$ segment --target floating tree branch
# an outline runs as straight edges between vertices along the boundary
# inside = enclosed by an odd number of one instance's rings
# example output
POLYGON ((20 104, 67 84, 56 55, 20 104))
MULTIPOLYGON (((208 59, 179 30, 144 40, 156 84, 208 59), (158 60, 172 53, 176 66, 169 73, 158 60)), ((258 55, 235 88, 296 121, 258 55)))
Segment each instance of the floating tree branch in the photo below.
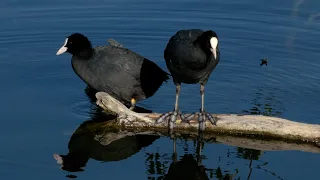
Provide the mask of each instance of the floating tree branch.
MULTIPOLYGON (((205 124, 206 128, 202 136, 207 139, 223 134, 229 136, 244 137, 262 138, 265 140, 279 140, 298 143, 310 143, 314 146, 320 147, 320 125, 316 125, 296 122, 280 118, 260 115, 249 115, 227 114, 211 114, 218 119, 216 126, 207 121, 205 124)), ((117 118, 112 125, 117 128, 124 128, 128 131, 135 132, 144 132, 142 131, 151 132, 159 132, 164 135, 168 135, 168 122, 160 124, 154 124, 155 120, 162 114, 156 113, 137 113, 130 110, 128 108, 105 92, 99 92, 95 94, 97 99, 96 104, 106 111, 117 116, 117 118)), ((174 133, 183 136, 187 135, 196 137, 198 134, 198 125, 197 116, 188 123, 183 123, 179 117, 174 128, 174 133)), ((283 150, 285 149, 289 151, 290 147, 282 147, 276 148, 278 145, 273 143, 275 149, 283 150)), ((267 145, 264 149, 272 150, 272 146, 267 145)), ((305 151, 320 152, 320 151, 310 149, 305 151)), ((244 145, 247 146, 255 146, 253 145, 244 145)), ((294 147, 293 150, 298 148, 294 147)))

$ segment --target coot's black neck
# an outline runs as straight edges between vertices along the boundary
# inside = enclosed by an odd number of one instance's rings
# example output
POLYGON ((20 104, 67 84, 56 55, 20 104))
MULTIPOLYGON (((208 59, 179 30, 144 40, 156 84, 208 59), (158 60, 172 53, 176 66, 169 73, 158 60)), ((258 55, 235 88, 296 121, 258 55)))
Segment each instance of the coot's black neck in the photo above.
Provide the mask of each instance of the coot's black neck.
POLYGON ((202 50, 205 54, 208 60, 210 57, 211 59, 212 53, 210 49, 210 47, 208 47, 208 45, 200 39, 199 38, 193 42, 194 46, 195 47, 202 50))
POLYGON ((74 53, 73 55, 79 58, 80 59, 86 60, 92 57, 94 52, 94 49, 93 48, 90 48, 80 51, 74 53))

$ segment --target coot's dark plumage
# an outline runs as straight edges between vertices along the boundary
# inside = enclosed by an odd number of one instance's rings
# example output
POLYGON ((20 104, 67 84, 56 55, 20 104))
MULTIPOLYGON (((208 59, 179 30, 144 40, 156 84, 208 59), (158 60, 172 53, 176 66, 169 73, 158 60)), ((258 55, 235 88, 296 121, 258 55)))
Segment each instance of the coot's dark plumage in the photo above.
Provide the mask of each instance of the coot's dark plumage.
POLYGON ((118 100, 124 103, 131 103, 131 109, 134 108, 136 101, 142 100, 151 97, 158 90, 162 83, 169 79, 168 74, 159 67, 153 62, 126 48, 122 47, 122 45, 113 40, 109 41, 110 45, 106 46, 98 46, 93 48, 87 37, 79 33, 74 33, 66 38, 65 43, 58 51, 57 55, 67 52, 72 53, 72 67, 76 74, 87 84, 92 88, 98 91, 105 91, 118 100))
MULTIPOLYGON (((200 92, 202 101, 201 108, 199 116, 200 127, 203 131, 205 118, 206 116, 213 124, 214 122, 213 117, 209 114, 204 111, 204 87, 207 82, 210 75, 220 61, 220 53, 218 43, 218 38, 216 33, 211 30, 205 31, 198 29, 192 29, 190 30, 179 30, 176 34, 172 36, 168 43, 164 52, 164 57, 168 68, 173 78, 173 82, 175 83, 176 87, 176 102, 174 111, 165 114, 158 119, 158 123, 162 121, 167 117, 171 115, 170 129, 172 129, 174 123, 178 114, 180 114, 178 107, 178 103, 180 88, 181 83, 191 84, 200 83, 200 92)), ((181 118, 186 121, 188 120, 182 116, 181 118)))

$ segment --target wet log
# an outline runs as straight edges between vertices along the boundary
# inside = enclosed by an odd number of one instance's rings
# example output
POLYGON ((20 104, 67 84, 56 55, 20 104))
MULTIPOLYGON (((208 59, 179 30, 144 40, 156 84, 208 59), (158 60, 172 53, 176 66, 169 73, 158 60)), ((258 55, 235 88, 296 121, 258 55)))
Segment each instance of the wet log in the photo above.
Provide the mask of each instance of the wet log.
MULTIPOLYGON (((212 114, 212 116, 218 120, 216 125, 212 125, 208 120, 205 124, 206 128, 202 135, 204 139, 214 138, 219 135, 224 135, 236 137, 257 138, 270 141, 279 140, 289 143, 307 143, 320 148, 320 125, 296 122, 281 118, 259 115, 224 114, 212 114)), ((96 104, 109 113, 116 115, 117 119, 111 124, 116 127, 120 127, 132 132, 159 132, 163 135, 169 135, 173 133, 168 134, 168 122, 157 124, 153 123, 162 114, 156 113, 137 113, 130 110, 128 108, 105 92, 99 92, 95 94, 97 99, 96 104)), ((174 134, 181 136, 191 136, 195 137, 198 133, 199 124, 196 117, 188 123, 182 123, 179 117, 174 128, 174 134)), ((265 149, 272 149, 272 145, 277 146, 277 144, 272 143, 268 145, 267 144, 265 149)), ((289 151, 290 147, 281 147, 279 150, 284 149, 289 151)), ((317 150, 312 150, 312 152, 317 152, 317 150)), ((297 150, 297 146, 293 149, 297 150)))
MULTIPOLYGON (((80 125, 71 138, 69 144, 69 148, 74 148, 73 152, 77 151, 78 147, 88 147, 88 151, 95 151, 89 154, 92 155, 98 153, 104 154, 106 153, 109 155, 103 155, 99 156, 106 158, 102 161, 109 161, 110 154, 118 149, 122 149, 122 153, 132 152, 135 139, 139 137, 143 143, 150 142, 150 139, 157 139, 158 137, 169 136, 168 131, 164 131, 156 129, 152 131, 148 129, 139 129, 123 127, 118 125, 117 120, 111 120, 108 115, 108 121, 104 121, 100 118, 98 121, 92 120, 87 121, 80 125), (124 139, 129 139, 130 143, 130 146, 122 146, 120 142, 127 141, 124 139), (112 152, 108 151, 110 145, 112 145, 112 152), (129 148, 129 150, 123 150, 129 148), (101 145, 96 144, 97 142, 101 145)), ((199 140, 207 144, 220 144, 220 143, 231 146, 264 151, 298 151, 316 153, 320 153, 320 148, 312 143, 307 143, 273 140, 256 137, 240 137, 220 134, 212 133, 207 133, 200 139, 197 133, 191 133, 188 134, 184 133, 183 134, 175 133, 174 137, 183 141, 192 141, 199 140)), ((117 151, 118 155, 112 155, 112 158, 121 158, 121 154, 117 151)), ((99 155, 95 155, 96 160, 99 155)))

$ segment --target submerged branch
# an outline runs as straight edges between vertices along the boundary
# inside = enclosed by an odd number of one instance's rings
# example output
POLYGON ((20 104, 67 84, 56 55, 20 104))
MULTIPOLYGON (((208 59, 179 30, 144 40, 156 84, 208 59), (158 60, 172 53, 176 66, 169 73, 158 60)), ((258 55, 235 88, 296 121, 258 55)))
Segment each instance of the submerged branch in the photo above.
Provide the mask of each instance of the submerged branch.
MULTIPOLYGON (((243 141, 232 141, 231 145, 250 147, 256 149, 260 147, 266 150, 299 150, 313 152, 320 152, 320 150, 318 150, 320 137, 320 125, 316 125, 296 122, 280 118, 258 115, 217 114, 213 114, 213 117, 218 119, 216 126, 207 121, 205 124, 206 128, 203 133, 203 137, 208 140, 222 134, 223 135, 234 136, 238 138, 245 136, 244 140, 249 137, 264 139, 263 143, 254 143, 253 145, 249 143, 242 143, 243 141), (270 141, 270 143, 265 144, 265 139, 271 140, 279 140, 298 143, 311 143, 313 147, 308 147, 297 145, 292 146, 288 145, 283 146, 285 142, 270 141)), ((156 113, 137 113, 130 110, 125 106, 105 92, 98 92, 96 95, 98 105, 106 111, 117 116, 117 119, 112 123, 107 123, 115 128, 124 129, 133 133, 142 132, 156 132, 164 135, 168 135, 168 123, 154 124, 155 120, 162 114, 156 113)), ((192 138, 196 138, 198 134, 198 125, 197 117, 196 117, 190 121, 190 124, 182 123, 180 119, 178 119, 174 128, 174 133, 180 136, 192 136, 192 138)), ((228 144, 230 141, 224 139, 223 143, 228 144)))

